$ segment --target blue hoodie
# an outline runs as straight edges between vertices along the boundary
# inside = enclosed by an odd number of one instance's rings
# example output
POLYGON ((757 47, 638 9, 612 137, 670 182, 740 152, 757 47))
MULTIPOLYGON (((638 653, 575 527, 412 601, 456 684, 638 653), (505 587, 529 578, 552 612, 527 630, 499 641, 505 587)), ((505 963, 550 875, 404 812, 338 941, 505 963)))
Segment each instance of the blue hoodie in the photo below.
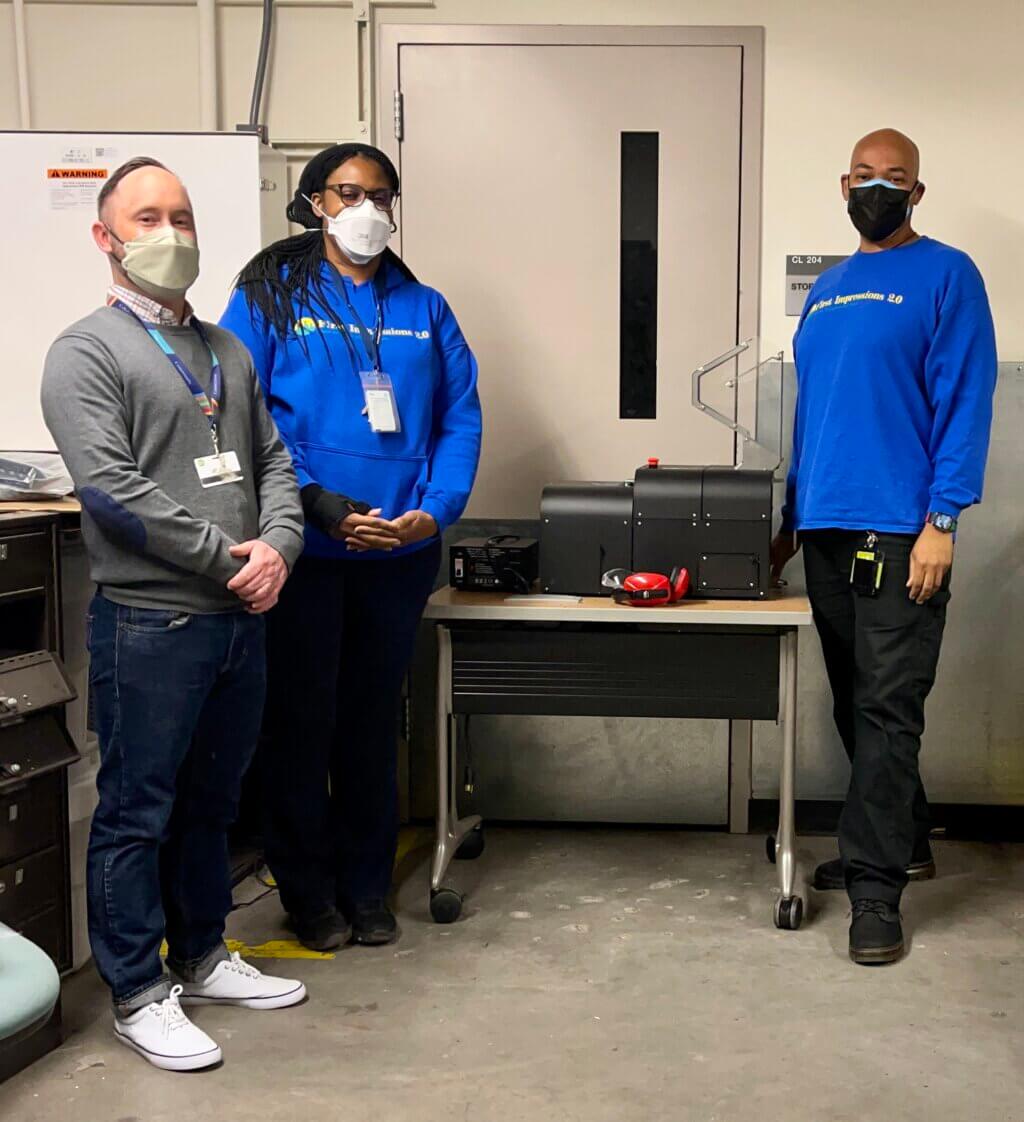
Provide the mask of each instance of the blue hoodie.
POLYGON ((958 516, 964 508, 980 501, 989 440, 997 366, 994 331, 983 279, 967 254, 924 236, 908 246, 872 253, 859 252, 820 276, 809 294, 794 341, 798 391, 792 455, 782 526, 787 530, 842 529, 919 534, 930 511, 958 516))
MULTIPOLYGON (((376 318, 374 283, 356 285, 325 262, 320 276, 331 306, 314 310, 294 304, 294 324, 284 341, 237 288, 220 322, 239 337, 251 352, 267 403, 293 459, 300 487, 313 483, 380 509, 387 520, 418 508, 434 516, 441 531, 459 519, 466 505, 476 475, 481 441, 481 415, 477 389, 477 364, 447 303, 439 293, 404 276, 399 269, 383 264, 377 280, 382 293, 383 329, 380 347, 381 368, 392 380, 400 418, 400 433, 374 433, 363 413, 365 401, 358 371, 373 369, 366 357, 358 328, 347 311, 336 286, 342 278, 350 301, 372 334, 376 318), (348 328, 348 343, 340 325, 348 328)), ((357 559, 399 555, 426 546, 426 541, 385 554, 378 551, 347 552, 345 544, 306 524, 306 554, 311 556, 357 559)))

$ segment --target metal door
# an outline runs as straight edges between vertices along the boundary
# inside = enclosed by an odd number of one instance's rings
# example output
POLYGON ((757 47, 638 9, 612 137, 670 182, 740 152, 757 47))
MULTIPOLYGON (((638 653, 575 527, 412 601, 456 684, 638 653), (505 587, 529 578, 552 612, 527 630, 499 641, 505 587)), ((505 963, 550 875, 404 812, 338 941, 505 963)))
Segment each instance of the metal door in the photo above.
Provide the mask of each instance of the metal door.
POLYGON ((732 463, 732 435, 690 408, 689 374, 694 366, 756 330, 757 182, 760 155, 759 34, 748 29, 383 28, 381 99, 396 96, 396 140, 386 128, 380 142, 397 156, 403 178, 400 250, 416 274, 446 295, 480 361, 485 430, 481 471, 468 514, 480 518, 536 518, 543 484, 560 479, 625 479, 649 456, 682 463, 732 463), (650 347, 639 363, 641 408, 632 410, 629 335, 633 276, 645 281, 657 289, 643 296, 639 317, 649 316, 650 347))

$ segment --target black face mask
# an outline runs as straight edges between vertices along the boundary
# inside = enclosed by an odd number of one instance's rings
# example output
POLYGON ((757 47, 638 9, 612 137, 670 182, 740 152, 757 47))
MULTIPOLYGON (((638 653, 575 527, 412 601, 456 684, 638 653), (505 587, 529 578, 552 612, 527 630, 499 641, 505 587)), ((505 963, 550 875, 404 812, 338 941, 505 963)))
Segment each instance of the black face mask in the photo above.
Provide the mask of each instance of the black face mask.
POLYGON ((848 212, 856 229, 871 242, 880 243, 893 234, 904 222, 908 216, 911 197, 915 188, 908 190, 888 186, 880 182, 873 182, 864 186, 849 188, 848 212))

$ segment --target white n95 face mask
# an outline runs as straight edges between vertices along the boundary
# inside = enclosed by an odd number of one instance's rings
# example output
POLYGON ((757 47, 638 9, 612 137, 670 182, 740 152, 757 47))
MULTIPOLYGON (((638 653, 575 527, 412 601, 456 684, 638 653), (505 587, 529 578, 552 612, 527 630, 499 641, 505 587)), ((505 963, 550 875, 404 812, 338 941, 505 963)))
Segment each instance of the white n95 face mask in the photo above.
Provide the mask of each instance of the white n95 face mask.
MULTIPOLYGON (((169 226, 146 232, 127 242, 122 242, 125 252, 119 263, 127 276, 140 290, 158 299, 179 299, 197 279, 199 272, 199 250, 194 238, 175 228, 169 226)), ((118 241, 117 235, 111 235, 118 241)))
POLYGON ((358 206, 344 207, 337 216, 329 216, 309 200, 315 208, 327 221, 327 230, 345 256, 356 265, 366 265, 384 251, 391 239, 391 221, 387 214, 379 210, 368 197, 358 206))

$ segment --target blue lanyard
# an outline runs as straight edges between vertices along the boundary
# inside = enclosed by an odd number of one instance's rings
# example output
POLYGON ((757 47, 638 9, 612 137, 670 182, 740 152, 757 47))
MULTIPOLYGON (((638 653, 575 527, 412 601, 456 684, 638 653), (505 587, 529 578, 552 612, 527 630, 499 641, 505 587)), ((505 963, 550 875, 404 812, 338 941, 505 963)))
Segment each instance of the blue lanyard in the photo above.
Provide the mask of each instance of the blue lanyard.
MULTIPOLYGON (((367 357, 376 373, 381 373, 380 346, 383 330, 383 307, 376 276, 372 282, 376 313, 376 321, 373 336, 369 331, 350 300, 344 280, 338 272, 331 266, 333 280, 357 328, 367 357)), ((342 324, 342 330, 349 345, 351 353, 354 349, 346 327, 342 324)), ((353 353, 353 358, 357 361, 359 357, 353 353)))
POLYGON ((134 318, 157 344, 185 383, 197 405, 208 419, 215 452, 219 455, 218 428, 223 381, 220 363, 210 343, 204 327, 194 315, 190 323, 210 352, 212 368, 209 394, 204 389, 184 362, 174 351, 156 328, 142 320, 135 311, 121 300, 114 300, 112 306, 134 318))

